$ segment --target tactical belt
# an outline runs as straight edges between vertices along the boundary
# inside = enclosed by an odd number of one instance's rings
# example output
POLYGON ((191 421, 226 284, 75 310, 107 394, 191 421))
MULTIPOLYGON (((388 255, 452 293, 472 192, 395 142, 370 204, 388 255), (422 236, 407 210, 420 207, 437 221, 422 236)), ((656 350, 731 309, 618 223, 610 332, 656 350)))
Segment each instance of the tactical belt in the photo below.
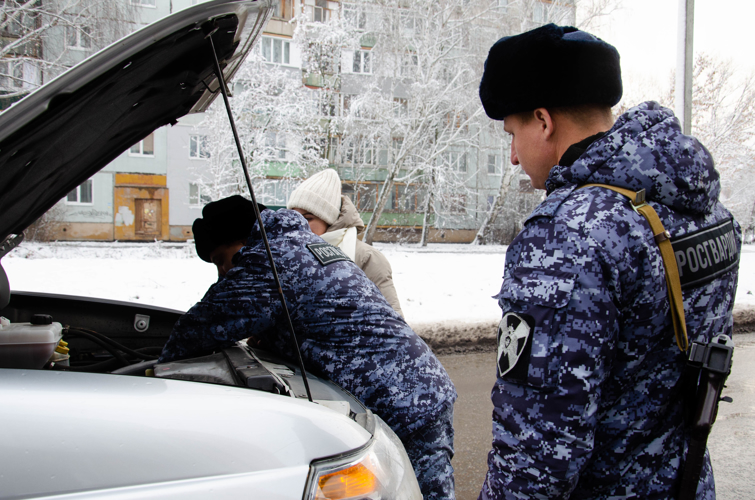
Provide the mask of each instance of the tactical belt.
POLYGON ((677 346, 685 354, 689 346, 684 313, 681 284, 676 260, 670 240, 670 234, 665 229, 654 208, 645 202, 645 189, 636 192, 628 189, 616 187, 604 184, 587 184, 579 187, 601 187, 612 190, 629 198, 633 209, 647 220, 653 232, 655 240, 659 247, 664 264, 665 276, 668 292, 672 318, 677 346))

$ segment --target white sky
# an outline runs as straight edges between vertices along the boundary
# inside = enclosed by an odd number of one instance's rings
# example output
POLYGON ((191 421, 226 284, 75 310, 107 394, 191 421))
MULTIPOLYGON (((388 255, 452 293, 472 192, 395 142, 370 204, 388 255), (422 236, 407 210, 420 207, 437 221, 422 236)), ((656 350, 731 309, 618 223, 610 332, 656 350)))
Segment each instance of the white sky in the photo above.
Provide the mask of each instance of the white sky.
MULTIPOLYGON (((623 74, 625 83, 655 85, 666 87, 676 66, 677 40, 677 23, 679 8, 679 0, 623 0, 622 8, 613 13, 599 28, 590 30, 617 48, 621 56, 623 74)), ((751 73, 755 71, 755 60, 753 36, 755 25, 755 0, 695 0, 695 23, 693 47, 695 54, 703 52, 725 59, 731 59, 740 71, 751 73)))

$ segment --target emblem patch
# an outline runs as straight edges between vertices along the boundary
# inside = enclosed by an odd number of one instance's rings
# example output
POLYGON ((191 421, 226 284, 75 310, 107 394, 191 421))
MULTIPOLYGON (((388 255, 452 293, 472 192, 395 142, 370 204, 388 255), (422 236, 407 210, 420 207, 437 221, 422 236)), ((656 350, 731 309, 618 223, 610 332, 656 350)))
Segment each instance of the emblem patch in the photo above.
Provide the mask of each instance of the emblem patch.
POLYGON ((517 314, 509 312, 504 315, 498 327, 498 368, 499 376, 502 377, 511 371, 517 364, 528 343, 530 335, 532 329, 529 323, 522 317, 517 314))
POLYGON ((306 245, 306 246, 318 260, 322 265, 326 265, 340 261, 351 261, 351 259, 339 248, 326 243, 314 243, 306 245))

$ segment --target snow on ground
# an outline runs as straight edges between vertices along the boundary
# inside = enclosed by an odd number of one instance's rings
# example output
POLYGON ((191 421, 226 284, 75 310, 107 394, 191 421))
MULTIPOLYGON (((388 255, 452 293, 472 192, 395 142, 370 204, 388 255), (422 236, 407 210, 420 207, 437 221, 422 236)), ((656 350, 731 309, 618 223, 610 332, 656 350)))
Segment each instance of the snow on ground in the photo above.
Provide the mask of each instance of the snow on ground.
MULTIPOLYGON (((216 279, 216 269, 195 256, 193 245, 159 243, 25 243, 4 258, 2 264, 9 278, 11 289, 97 297, 143 303, 185 311, 198 300, 216 279)), ((408 323, 422 323, 452 321, 475 322, 495 321, 500 318, 500 310, 492 297, 501 286, 506 246, 474 246, 459 244, 430 244, 425 249, 412 245, 375 244, 392 263, 395 285, 408 323)), ((739 307, 755 307, 755 245, 747 245, 742 249, 739 284, 735 305, 739 307)))

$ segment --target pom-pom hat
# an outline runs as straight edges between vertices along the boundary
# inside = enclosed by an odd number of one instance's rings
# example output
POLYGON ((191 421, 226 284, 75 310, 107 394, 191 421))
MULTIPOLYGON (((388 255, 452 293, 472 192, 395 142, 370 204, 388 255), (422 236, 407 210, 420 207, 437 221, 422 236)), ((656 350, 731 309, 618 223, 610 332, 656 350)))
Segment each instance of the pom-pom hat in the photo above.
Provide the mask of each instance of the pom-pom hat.
POLYGON ((336 221, 340 213, 341 203, 341 181, 335 169, 326 169, 312 176, 306 180, 293 191, 286 205, 288 209, 298 208, 306 211, 321 219, 330 226, 336 221))
POLYGON ((622 95, 622 86, 619 53, 613 46, 588 33, 569 26, 564 27, 549 24, 515 36, 503 37, 492 46, 486 61, 479 91, 481 101, 488 116, 493 119, 502 120, 509 115, 542 107, 547 108, 589 104, 599 104, 612 106, 618 103, 622 95))
MULTIPOLYGON (((236 195, 209 203, 202 210, 203 217, 195 220, 192 227, 197 253, 201 259, 207 262, 211 262, 210 255, 217 247, 239 241, 246 241, 250 234, 256 220, 253 203, 240 195, 236 195)), ((260 212, 266 208, 264 205, 258 204, 260 212)))

